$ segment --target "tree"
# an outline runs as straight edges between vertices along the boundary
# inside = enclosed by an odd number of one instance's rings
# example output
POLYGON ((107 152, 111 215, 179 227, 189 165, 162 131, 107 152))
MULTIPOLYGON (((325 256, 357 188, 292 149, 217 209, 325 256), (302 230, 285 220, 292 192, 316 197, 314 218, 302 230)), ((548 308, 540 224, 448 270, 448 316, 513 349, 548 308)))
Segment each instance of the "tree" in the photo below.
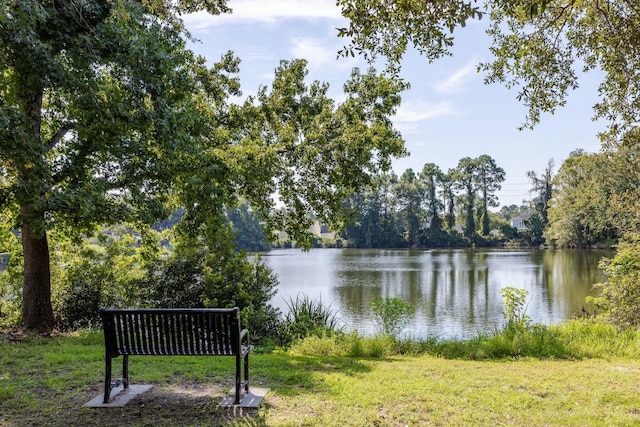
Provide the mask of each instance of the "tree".
POLYGON ((441 192, 440 194, 443 199, 443 203, 446 207, 445 212, 445 223, 449 231, 453 230, 455 226, 455 194, 454 190, 455 182, 455 169, 451 169, 447 171, 447 173, 442 175, 439 181, 441 188, 441 192))
POLYGON ((608 172, 602 156, 598 154, 587 154, 582 151, 577 151, 564 161, 553 181, 555 191, 548 210, 549 227, 545 234, 551 241, 560 246, 584 248, 603 241, 608 237, 612 237, 616 234, 608 219, 608 202, 610 193, 607 187, 605 176, 608 172))
POLYGON ((351 220, 355 213, 351 210, 345 210, 345 203, 355 190, 372 186, 375 175, 390 170, 392 158, 405 155, 404 142, 398 131, 394 129, 390 118, 400 103, 400 94, 407 86, 402 82, 379 75, 372 68, 363 73, 355 68, 344 86, 346 100, 339 104, 327 97, 328 84, 315 81, 308 86, 305 81, 307 71, 305 60, 281 61, 270 89, 262 86, 256 98, 249 97, 243 106, 238 108, 234 119, 245 126, 235 142, 223 151, 219 150, 214 155, 229 159, 233 167, 234 185, 242 190, 253 207, 265 217, 269 228, 283 230, 300 243, 311 243, 307 231, 311 221, 309 213, 313 213, 320 221, 340 228, 351 220), (279 200, 286 208, 286 215, 268 216, 275 206, 274 193, 279 194, 279 200))
POLYGON ((397 200, 392 193, 392 188, 398 183, 398 176, 392 171, 381 175, 376 180, 376 187, 378 190, 378 196, 380 203, 380 228, 378 231, 378 242, 375 247, 397 247, 401 242, 402 234, 398 227, 397 214, 398 209, 397 200))
POLYGON ((437 189, 438 185, 443 179, 443 174, 439 167, 431 162, 424 165, 419 177, 425 188, 425 198, 427 206, 427 211, 429 226, 429 231, 431 235, 439 235, 442 229, 442 224, 441 213, 444 206, 437 195, 437 189))
POLYGON ((532 184, 532 192, 536 193, 536 195, 532 200, 532 204, 534 208, 539 214, 545 227, 548 222, 548 217, 547 213, 548 209, 548 203, 551 199, 553 194, 553 175, 554 163, 553 159, 550 159, 542 175, 538 177, 535 171, 531 170, 527 172, 527 176, 532 184))
POLYGON ((609 216, 608 220, 622 237, 630 236, 632 238, 640 232, 640 130, 636 129, 625 134, 619 143, 607 145, 601 154, 605 159, 605 172, 601 178, 607 183, 610 189, 608 200, 608 207, 607 212, 609 216))
POLYGON ((489 235, 490 229, 490 220, 488 210, 488 206, 497 207, 499 204, 495 192, 501 189, 501 184, 505 179, 505 170, 497 166, 494 159, 487 155, 482 155, 475 160, 476 164, 475 180, 480 196, 480 217, 482 226, 481 230, 481 234, 485 236, 489 235))
POLYGON ((542 217, 540 213, 534 212, 529 219, 524 222, 527 228, 527 233, 530 239, 532 244, 537 245, 544 243, 544 238, 545 224, 542 217))
POLYGON ((449 54, 455 28, 475 19, 488 15, 491 24, 488 33, 493 39, 490 49, 494 56, 494 61, 481 64, 480 69, 489 73, 484 82, 505 84, 509 88, 518 88, 517 99, 525 104, 529 111, 523 127, 531 127, 539 122, 541 114, 565 105, 569 91, 577 88, 579 84, 578 71, 603 71, 604 77, 599 89, 601 100, 594 106, 595 118, 607 119, 611 124, 609 128, 611 136, 619 136, 634 128, 640 120, 640 58, 637 54, 640 47, 637 30, 640 25, 640 9, 634 1, 603 0, 572 1, 558 0, 490 0, 484 3, 486 12, 481 11, 474 1, 457 1, 437 0, 426 3, 416 0, 369 1, 361 0, 338 0, 343 15, 350 20, 348 27, 339 29, 338 35, 350 41, 340 54, 361 53, 372 61, 378 56, 386 57, 392 70, 398 69, 408 45, 412 45, 430 61, 449 54))
POLYGON ((375 230, 379 230, 380 210, 380 206, 376 192, 361 192, 352 194, 349 200, 349 204, 352 209, 358 213, 353 222, 346 225, 342 235, 349 241, 349 246, 360 247, 373 247, 373 241, 375 230))
POLYGON ((475 242, 476 238, 476 224, 474 214, 474 209, 476 206, 476 175, 477 161, 469 157, 465 157, 460 160, 453 175, 455 188, 464 192, 460 199, 463 203, 464 209, 464 235, 470 242, 475 242))
POLYGON ((402 228, 406 236, 406 243, 410 246, 418 245, 424 215, 422 207, 423 193, 423 188, 412 169, 407 169, 401 176, 397 184, 394 189, 394 193, 398 202, 399 212, 399 218, 402 223, 402 228))
POLYGON ((604 316, 617 325, 626 328, 636 328, 640 322, 640 235, 630 235, 626 241, 621 244, 615 256, 611 259, 604 258, 600 264, 607 278, 607 282, 595 285, 601 292, 593 301, 604 311, 604 316))
POLYGON ((51 301, 49 248, 46 231, 62 226, 79 235, 96 224, 129 221, 147 225, 165 217, 178 206, 184 207, 182 233, 205 236, 202 242, 215 242, 214 235, 225 225, 222 209, 244 198, 263 215, 275 204, 271 195, 278 191, 288 213, 268 220, 266 225, 282 226, 293 235, 304 240, 310 210, 341 225, 349 216, 341 204, 351 192, 367 184, 372 174, 390 167, 390 158, 404 154, 403 141, 389 120, 400 102, 400 93, 407 85, 375 74, 372 69, 363 75, 356 69, 345 86, 346 101, 338 106, 326 96, 327 86, 315 81, 309 88, 304 83, 306 68, 303 60, 281 64, 271 91, 265 88, 243 106, 229 105, 228 96, 239 93, 239 83, 234 76, 240 62, 229 53, 210 69, 186 47, 187 36, 179 14, 205 9, 211 13, 228 12, 225 0, 142 1, 66 0, 51 2, 10 0, 0 3, 0 207, 20 229, 24 256, 23 323, 29 329, 50 330, 54 325, 51 301))
POLYGON ((400 244, 400 238, 401 234, 396 216, 397 207, 396 200, 392 194, 392 189, 399 180, 393 171, 375 176, 372 187, 355 194, 350 199, 351 205, 358 213, 354 222, 346 226, 346 236, 354 246, 370 248, 395 247, 400 244))
POLYGON ((492 24, 489 33, 493 39, 491 50, 495 57, 494 61, 483 65, 482 69, 489 72, 486 82, 500 82, 510 87, 519 86, 518 98, 529 108, 525 126, 532 126, 539 122, 541 113, 554 111, 558 107, 564 106, 569 91, 578 88, 578 66, 584 71, 601 70, 605 76, 599 87, 601 99, 594 107, 595 117, 607 120, 611 123, 609 130, 611 136, 621 135, 635 127, 640 118, 640 59, 637 54, 640 44, 636 31, 640 23, 640 10, 634 1, 594 0, 568 3, 560 0, 538 0, 522 2, 514 2, 506 0, 494 0, 489 3, 492 24))
MULTIPOLYGON (((0 190, 2 212, 10 213, 21 233, 24 262, 23 297, 23 323, 28 328, 50 330, 54 323, 50 300, 50 271, 47 229, 65 225, 80 233, 96 222, 112 222, 125 219, 148 221, 163 217, 172 171, 179 169, 177 151, 190 142, 189 128, 195 108, 191 95, 201 82, 222 71, 232 71, 234 64, 229 58, 215 71, 209 71, 186 49, 181 24, 169 15, 196 8, 195 2, 155 2, 148 6, 132 1, 113 2, 104 0, 43 2, 32 0, 17 1, 9 0, 0 5, 0 157, 4 177, 0 190)), ((199 1, 196 6, 217 13, 225 10, 224 1, 199 1)), ((234 92, 235 86, 219 87, 223 93, 234 92)))
POLYGON ((231 225, 235 235, 235 240, 238 249, 242 249, 253 252, 268 251, 270 247, 269 241, 262 225, 262 220, 256 212, 252 210, 248 203, 245 202, 236 207, 226 210, 226 214, 227 220, 231 225))
POLYGON ((530 206, 526 205, 522 205, 519 207, 514 204, 507 206, 502 206, 499 212, 498 211, 499 216, 503 218, 508 221, 517 216, 528 211, 530 206))
POLYGON ((553 196, 549 204, 549 226, 546 235, 560 245, 581 246, 613 242, 618 238, 627 235, 633 236, 640 228, 638 218, 638 188, 640 188, 640 154, 639 135, 637 131, 627 133, 619 143, 607 145, 599 154, 588 154, 582 150, 573 152, 563 164, 553 180, 554 190, 553 196))

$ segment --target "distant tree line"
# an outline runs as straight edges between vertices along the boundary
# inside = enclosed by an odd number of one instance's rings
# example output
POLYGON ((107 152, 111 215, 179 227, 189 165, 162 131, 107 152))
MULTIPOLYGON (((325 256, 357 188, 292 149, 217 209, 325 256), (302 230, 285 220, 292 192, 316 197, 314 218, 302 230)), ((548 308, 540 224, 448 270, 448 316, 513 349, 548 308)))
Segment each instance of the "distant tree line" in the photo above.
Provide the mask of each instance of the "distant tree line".
MULTIPOLYGON (((496 194, 505 178, 505 171, 488 154, 475 158, 466 157, 460 160, 457 166, 445 172, 438 166, 432 163, 425 164, 419 173, 407 168, 399 177, 394 171, 375 175, 372 185, 365 190, 353 194, 345 203, 354 215, 331 241, 315 236, 314 247, 326 246, 372 248, 438 247, 462 247, 471 246, 556 244, 547 240, 545 234, 549 228, 548 208, 553 192, 553 160, 550 160, 543 173, 539 175, 533 170, 526 172, 531 184, 531 198, 519 205, 502 206, 498 212, 492 212, 487 208, 499 206, 496 194), (522 214, 527 214, 526 229, 520 231, 511 225, 511 220, 522 214)), ((247 202, 226 211, 227 220, 235 230, 237 248, 252 251, 264 251, 274 247, 294 247, 296 243, 289 240, 278 240, 276 236, 268 235, 261 226, 263 219, 247 202)), ((286 215, 286 210, 282 209, 280 214, 286 215)))
POLYGON ((370 248, 393 247, 426 247, 463 246, 488 242, 492 226, 488 208, 498 206, 496 194, 505 178, 505 171, 487 154, 474 159, 469 157, 462 158, 456 167, 444 172, 436 164, 428 163, 417 173, 408 169, 398 177, 394 172, 377 175, 376 184, 368 190, 353 195, 349 202, 357 214, 354 222, 345 228, 344 236, 353 246, 370 248))

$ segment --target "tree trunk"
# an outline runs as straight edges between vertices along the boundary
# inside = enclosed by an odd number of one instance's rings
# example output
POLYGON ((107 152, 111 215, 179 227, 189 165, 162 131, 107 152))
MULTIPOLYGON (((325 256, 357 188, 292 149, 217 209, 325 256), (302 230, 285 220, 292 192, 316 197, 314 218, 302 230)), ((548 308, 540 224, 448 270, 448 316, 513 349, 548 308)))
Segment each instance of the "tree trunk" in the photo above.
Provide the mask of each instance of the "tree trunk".
POLYGON ((22 312, 23 316, 23 323, 26 328, 40 332, 50 332, 54 327, 54 319, 51 301, 50 266, 49 251, 46 233, 43 232, 41 236, 34 232, 29 224, 22 224, 22 243, 24 259, 23 294, 22 312))
POLYGON ((32 147, 32 163, 27 167, 23 158, 19 158, 19 180, 25 183, 26 190, 17 194, 21 205, 21 233, 24 261, 22 314, 24 327, 41 332, 50 332, 54 326, 54 319, 51 301, 50 266, 49 252, 45 224, 45 213, 32 208, 33 201, 40 197, 44 185, 43 178, 46 174, 43 169, 46 149, 41 140, 42 109, 44 88, 44 79, 39 76, 30 57, 23 61, 19 61, 15 66, 18 81, 20 109, 24 117, 25 131, 28 136, 24 142, 32 147))
POLYGON ((482 214, 482 235, 487 237, 490 233, 490 222, 488 212, 488 195, 486 189, 483 191, 482 214))

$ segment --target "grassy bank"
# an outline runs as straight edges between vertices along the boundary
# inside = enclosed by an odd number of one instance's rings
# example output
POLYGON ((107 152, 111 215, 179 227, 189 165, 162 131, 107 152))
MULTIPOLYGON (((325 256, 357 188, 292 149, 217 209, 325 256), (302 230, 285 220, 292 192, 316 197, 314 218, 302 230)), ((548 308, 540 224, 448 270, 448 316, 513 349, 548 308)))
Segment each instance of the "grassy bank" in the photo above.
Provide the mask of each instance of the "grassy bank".
POLYGON ((237 411, 219 408, 218 403, 232 384, 233 360, 227 358, 171 357, 133 357, 131 363, 132 382, 154 384, 153 390, 140 396, 123 408, 90 409, 81 406, 101 392, 103 369, 103 348, 101 334, 89 333, 47 339, 5 335, 0 340, 0 426, 119 426, 254 425, 277 426, 369 426, 434 425, 585 426, 640 425, 639 381, 640 374, 639 341, 636 333, 619 334, 600 327, 578 324, 559 331, 559 340, 574 336, 571 342, 565 341, 565 358, 541 359, 531 357, 473 360, 468 355, 445 354, 446 348, 459 347, 464 343, 440 342, 423 343, 419 353, 417 344, 413 345, 414 355, 382 355, 377 358, 334 356, 311 356, 303 354, 326 350, 328 343, 319 341, 297 347, 296 351, 252 356, 252 385, 272 389, 258 411, 237 411))

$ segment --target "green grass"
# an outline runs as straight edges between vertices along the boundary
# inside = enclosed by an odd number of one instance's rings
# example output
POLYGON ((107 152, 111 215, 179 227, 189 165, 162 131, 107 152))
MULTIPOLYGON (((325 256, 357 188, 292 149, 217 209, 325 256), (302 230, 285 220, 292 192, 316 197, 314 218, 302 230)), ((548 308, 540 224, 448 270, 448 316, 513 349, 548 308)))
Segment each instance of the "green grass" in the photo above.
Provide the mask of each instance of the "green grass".
POLYGON ((83 404, 101 393, 104 371, 102 336, 96 332, 50 338, 26 337, 11 341, 0 336, 0 426, 229 426, 394 426, 409 425, 460 426, 474 425, 543 426, 587 426, 640 425, 640 339, 637 331, 621 332, 608 326, 583 322, 572 323, 548 329, 541 337, 490 336, 464 342, 430 340, 423 343, 399 343, 387 338, 365 339, 355 336, 313 338, 286 351, 253 355, 251 359, 252 385, 271 389, 260 409, 243 411, 219 408, 218 403, 228 392, 233 380, 233 359, 196 357, 131 357, 130 367, 133 383, 155 385, 153 390, 140 396, 123 408, 83 408, 83 404), (533 357, 524 355, 529 347, 522 345, 523 354, 490 359, 507 348, 507 354, 523 342, 535 349, 545 348, 545 338, 548 345, 563 352, 557 357, 533 357))

